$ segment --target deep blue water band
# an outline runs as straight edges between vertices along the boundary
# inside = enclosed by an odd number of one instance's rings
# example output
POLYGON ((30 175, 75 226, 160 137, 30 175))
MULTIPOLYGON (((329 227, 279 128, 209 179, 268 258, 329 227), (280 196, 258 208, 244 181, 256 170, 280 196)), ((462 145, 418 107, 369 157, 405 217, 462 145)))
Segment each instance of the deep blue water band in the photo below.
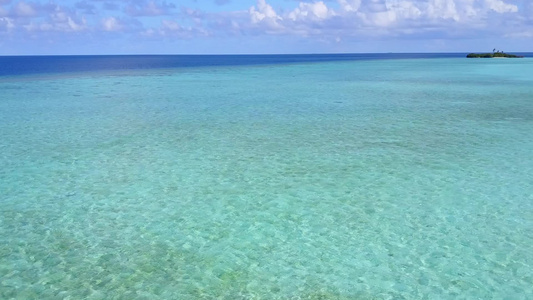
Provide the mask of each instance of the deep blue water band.
POLYGON ((371 53, 367 54, 298 54, 276 55, 115 55, 93 56, 0 56, 0 76, 6 76, 40 74, 101 71, 118 70, 132 70, 199 67, 219 66, 259 65, 315 62, 387 59, 443 58, 464 57, 466 53, 371 53))

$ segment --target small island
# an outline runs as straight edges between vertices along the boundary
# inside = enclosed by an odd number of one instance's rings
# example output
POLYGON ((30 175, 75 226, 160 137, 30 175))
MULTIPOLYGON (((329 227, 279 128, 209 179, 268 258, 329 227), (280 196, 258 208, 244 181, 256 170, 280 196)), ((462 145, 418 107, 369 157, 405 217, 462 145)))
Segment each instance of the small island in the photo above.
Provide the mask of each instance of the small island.
POLYGON ((519 56, 511 54, 504 53, 503 51, 499 51, 495 49, 494 48, 492 53, 471 53, 466 56, 468 58, 522 58, 525 56, 519 56))

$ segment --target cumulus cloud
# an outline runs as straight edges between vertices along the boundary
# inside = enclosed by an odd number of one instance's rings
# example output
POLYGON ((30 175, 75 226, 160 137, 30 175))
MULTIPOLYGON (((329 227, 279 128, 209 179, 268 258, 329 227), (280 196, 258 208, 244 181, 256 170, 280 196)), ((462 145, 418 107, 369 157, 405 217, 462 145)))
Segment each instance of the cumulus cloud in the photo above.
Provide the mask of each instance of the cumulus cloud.
POLYGON ((278 31, 283 29, 283 25, 281 23, 283 20, 272 7, 272 6, 266 3, 266 0, 258 0, 256 6, 250 7, 249 12, 250 19, 252 24, 256 25, 265 26, 263 27, 266 31, 270 31, 274 30, 278 31))
MULTIPOLYGON (((330 34, 347 36, 360 34, 371 31, 375 35, 397 34, 400 30, 404 32, 423 32, 430 28, 440 28, 444 31, 447 26, 472 26, 476 28, 487 27, 498 18, 493 15, 489 18, 487 14, 501 15, 519 13, 519 6, 508 2, 511 0, 362 0, 294 1, 294 8, 275 9, 267 0, 258 0, 248 10, 205 13, 197 9, 182 7, 178 12, 172 1, 142 0, 106 0, 96 1, 80 0, 71 7, 61 6, 52 3, 40 2, 0 0, 0 15, 3 19, 3 28, 7 28, 9 16, 9 28, 51 28, 76 31, 91 30, 120 31, 129 26, 125 20, 141 17, 159 18, 161 28, 154 32, 171 31, 171 21, 180 24, 181 28, 192 28, 191 32, 203 35, 208 31, 220 34, 292 34, 305 36, 330 34), (62 11, 55 11, 59 6, 62 11)), ((142 24, 139 19, 136 28, 145 33, 153 24, 142 24)), ((228 4, 230 0, 214 0, 215 4, 228 4)), ((521 13, 525 19, 527 13, 521 13)))
POLYGON ((300 2, 298 7, 288 14, 288 18, 294 21, 299 20, 306 20, 310 19, 316 21, 323 20, 330 17, 335 15, 334 11, 328 8, 324 2, 320 1, 318 2, 310 3, 300 2))
POLYGON ((257 2, 257 6, 252 6, 249 10, 250 16, 253 23, 258 23, 265 20, 282 20, 282 19, 269 4, 267 4, 265 0, 258 0, 257 2))
POLYGON ((223 0, 210 0, 208 6, 201 6, 199 1, 191 1, 178 7, 171 0, 79 0, 75 3, 55 0, 0 0, 0 33, 23 37, 27 32, 88 32, 92 37, 102 33, 121 32, 134 37, 142 36, 148 38, 165 37, 188 39, 211 37, 245 37, 276 36, 299 37, 335 43, 361 38, 373 39, 395 37, 411 38, 456 36, 461 38, 486 34, 511 37, 521 35, 510 33, 509 27, 523 36, 529 36, 533 17, 533 5, 530 0, 300 0, 277 2, 270 0, 256 0, 253 5, 239 3, 241 10, 228 10, 237 6, 237 1, 223 0), (212 7, 213 11, 204 11, 212 7))
POLYGON ((517 12, 519 8, 515 5, 506 3, 504 1, 500 0, 485 0, 487 7, 496 12, 500 13, 517 12))
POLYGON ((80 18, 77 16, 57 5, 54 10, 49 14, 49 18, 50 22, 48 24, 50 27, 60 31, 80 31, 85 30, 87 26, 85 18, 80 18))
POLYGON ((436 19, 440 18, 445 19, 452 19, 458 21, 460 17, 456 9, 456 5, 454 0, 430 0, 429 5, 427 10, 427 14, 430 19, 436 19))
POLYGON ((87 23, 85 18, 76 13, 74 9, 65 7, 52 3, 42 4, 31 2, 20 1, 13 4, 8 11, 4 9, 3 14, 7 16, 3 18, 6 25, 10 31, 45 32, 79 32, 87 29, 87 23))
POLYGON ((5 17, 0 17, 0 33, 3 32, 7 32, 13 29, 15 26, 12 19, 5 17))
POLYGON ((125 27, 122 22, 118 19, 114 17, 106 17, 101 20, 101 25, 104 30, 110 32, 116 31, 120 31, 124 29, 125 27))
POLYGON ((344 35, 357 34, 363 31, 370 31, 374 30, 374 34, 382 35, 389 33, 397 34, 401 29, 405 32, 424 32, 429 28, 446 30, 445 28, 451 26, 470 26, 477 27, 490 25, 487 16, 490 12, 500 14, 518 12, 518 6, 507 2, 507 0, 337 0, 336 5, 330 1, 299 2, 297 7, 286 13, 276 11, 264 0, 259 0, 256 5, 250 9, 251 21, 255 24, 263 23, 266 32, 274 26, 278 28, 283 28, 287 34, 296 33, 302 33, 308 26, 308 33, 323 34, 329 31, 344 31, 344 35), (318 27, 322 29, 317 31, 317 24, 323 24, 318 27))
POLYGON ((68 16, 63 19, 59 20, 55 20, 48 22, 34 23, 30 23, 24 26, 25 29, 31 32, 49 32, 53 31, 68 32, 83 31, 86 27, 84 20, 80 22, 76 21, 68 16))
POLYGON ((349 12, 358 11, 361 5, 361 0, 340 0, 338 1, 343 11, 349 12))

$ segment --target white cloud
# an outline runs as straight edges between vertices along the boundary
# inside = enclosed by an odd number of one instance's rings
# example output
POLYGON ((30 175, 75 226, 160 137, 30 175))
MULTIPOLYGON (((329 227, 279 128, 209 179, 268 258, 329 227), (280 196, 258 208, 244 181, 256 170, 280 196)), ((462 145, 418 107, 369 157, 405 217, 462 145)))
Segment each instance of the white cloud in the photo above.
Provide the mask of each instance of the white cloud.
POLYGON ((177 22, 168 20, 163 20, 162 23, 162 28, 166 29, 167 30, 174 31, 178 31, 182 30, 182 28, 177 22))
POLYGON ((12 30, 15 26, 12 19, 10 18, 4 17, 0 17, 0 32, 12 30))
POLYGON ((79 21, 75 21, 71 16, 63 15, 60 20, 55 20, 55 22, 51 23, 42 23, 44 24, 48 24, 49 26, 49 30, 62 31, 66 32, 75 31, 82 31, 86 29, 86 23, 85 19, 83 19, 79 21))
POLYGON ((331 16, 335 15, 334 11, 328 8, 324 2, 320 1, 313 3, 308 3, 300 2, 298 7, 288 14, 288 18, 294 21, 299 20, 309 20, 307 19, 316 20, 323 20, 331 16))
MULTIPOLYGON (((0 6, 0 17, 11 17, 10 28, 19 27, 69 31, 94 30, 142 32, 147 34, 154 23, 138 17, 151 17, 160 22, 160 29, 151 29, 155 32, 170 32, 174 25, 163 20, 161 16, 173 15, 173 21, 181 26, 181 31, 189 27, 188 34, 204 36, 208 30, 220 35, 273 34, 308 36, 353 36, 359 34, 381 36, 389 34, 426 32, 428 28, 445 31, 451 26, 467 26, 471 28, 488 28, 491 24, 498 23, 499 16, 519 12, 519 5, 507 3, 511 0, 341 0, 303 1, 297 2, 294 8, 276 10, 267 0, 257 0, 255 5, 246 10, 238 11, 206 12, 192 8, 182 7, 180 12, 174 12, 175 6, 172 2, 156 0, 112 0, 88 2, 82 1, 71 7, 57 5, 52 2, 45 4, 44 0, 26 0, 0 6), (110 4, 116 6, 114 16, 105 17, 101 15, 110 4)), ((527 8, 522 7, 521 17, 514 21, 532 19, 527 14, 527 8)), ((0 0, 0 3, 8 3, 8 0, 0 0)), ((8 24, 4 18, 3 23, 8 24)))
POLYGON ((481 1, 479 0, 463 0, 455 4, 458 6, 458 11, 462 12, 463 18, 463 19, 467 19, 466 20, 475 18, 478 14, 483 12, 477 7, 477 2, 481 1))
POLYGON ((356 11, 358 11, 361 5, 361 0, 338 0, 339 5, 341 6, 342 10, 349 12, 356 11))
POLYGON ((388 11, 384 11, 368 14, 366 20, 370 21, 370 25, 374 25, 380 27, 386 27, 397 21, 397 17, 395 12, 390 10, 386 10, 388 11))
POLYGON ((411 1, 394 0, 390 0, 386 2, 386 6, 389 11, 393 11, 395 14, 401 18, 410 19, 415 19, 422 16, 422 11, 411 1))
POLYGON ((438 18, 447 19, 452 19, 458 21, 460 17, 456 9, 455 0, 430 0, 427 12, 428 17, 432 19, 440 19, 438 18))
POLYGON ((283 21, 283 18, 277 14, 275 10, 268 4, 267 4, 265 0, 257 0, 257 7, 253 6, 248 10, 251 22, 259 26, 264 25, 266 30, 271 31, 273 30, 278 31, 283 30, 283 26, 281 25, 281 21, 283 21))
POLYGON ((78 15, 72 10, 68 8, 51 3, 45 4, 18 2, 12 6, 9 14, 10 18, 9 24, 10 30, 19 30, 18 32, 20 35, 20 30, 24 30, 28 32, 74 32, 86 30, 88 27, 86 20, 83 16, 78 15))
POLYGON ((101 22, 102 28, 106 31, 112 32, 115 31, 120 31, 124 29, 124 26, 121 21, 114 17, 108 17, 101 20, 101 22))
MULTIPOLYGON (((192 6, 176 9, 177 1, 159 0, 87 0, 63 1, 58 6, 59 0, 0 0, 0 33, 9 32, 21 39, 28 37, 38 37, 35 33, 56 32, 86 32, 97 38, 101 32, 120 32, 125 35, 158 38, 165 37, 183 39, 210 37, 223 38, 230 37, 262 39, 266 35, 284 36, 288 40, 301 38, 309 42, 342 43, 394 38, 401 39, 472 37, 488 36, 496 38, 510 37, 530 37, 533 18, 533 4, 531 0, 312 0, 288 1, 274 5, 274 0, 259 0, 251 7, 242 6, 244 2, 231 1, 231 5, 218 6, 212 11, 204 11, 214 6, 201 6, 199 1, 188 1, 192 6), (242 9, 227 10, 241 5, 242 9)), ((217 3, 230 3, 226 0, 222 0, 217 3)))
MULTIPOLYGON (((457 36, 466 37, 468 33, 462 29, 466 27, 479 32, 496 34, 492 24, 503 24, 498 20, 505 20, 503 13, 516 12, 517 6, 504 2, 510 0, 337 0, 336 4, 330 1, 299 1, 295 8, 275 10, 266 0, 258 0, 256 5, 248 9, 248 20, 236 18, 233 14, 231 22, 217 19, 218 24, 225 24, 214 31, 225 29, 229 32, 233 31, 237 34, 244 34, 248 31, 257 34, 293 35, 306 37, 314 36, 318 39, 327 39, 331 41, 336 37, 365 36, 365 37, 410 36, 435 35, 443 37, 457 36)), ((204 24, 210 22, 204 20, 204 24)), ((226 17, 231 14, 226 13, 226 17)))
POLYGON ((267 4, 265 0, 257 0, 257 8, 253 5, 249 10, 250 16, 253 23, 258 23, 264 20, 282 20, 282 19, 269 4, 267 4))
POLYGON ((508 4, 501 0, 485 0, 485 2, 486 6, 490 8, 492 10, 499 13, 506 13, 515 12, 519 11, 517 6, 512 4, 508 4))

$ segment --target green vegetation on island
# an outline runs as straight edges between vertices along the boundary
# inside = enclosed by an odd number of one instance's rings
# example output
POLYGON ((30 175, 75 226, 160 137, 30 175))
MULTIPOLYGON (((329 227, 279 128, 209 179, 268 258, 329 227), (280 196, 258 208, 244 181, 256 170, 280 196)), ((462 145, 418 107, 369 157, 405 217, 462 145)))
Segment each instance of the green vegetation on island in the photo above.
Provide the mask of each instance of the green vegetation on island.
POLYGON ((523 58, 523 56, 519 56, 511 54, 504 53, 503 51, 498 51, 495 49, 494 48, 492 53, 471 53, 466 56, 468 58, 523 58))

